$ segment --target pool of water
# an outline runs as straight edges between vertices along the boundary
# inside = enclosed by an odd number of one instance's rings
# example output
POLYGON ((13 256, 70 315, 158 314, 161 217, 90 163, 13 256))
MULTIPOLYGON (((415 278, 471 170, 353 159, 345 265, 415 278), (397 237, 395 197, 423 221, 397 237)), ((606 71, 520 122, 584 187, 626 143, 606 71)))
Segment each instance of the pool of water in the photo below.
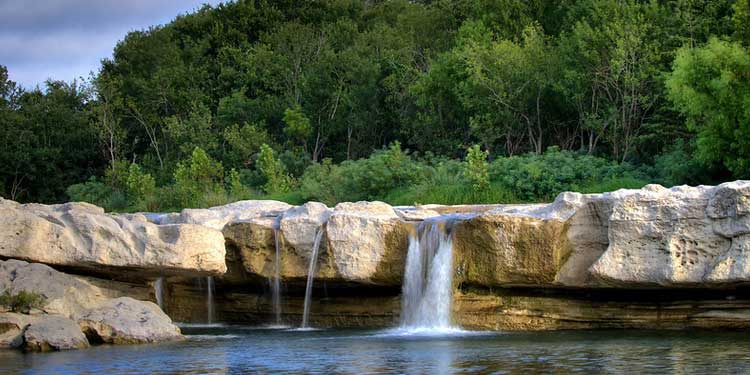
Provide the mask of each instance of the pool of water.
POLYGON ((182 328, 188 339, 182 342, 153 345, 119 346, 100 346, 85 350, 64 352, 23 354, 15 351, 0 351, 0 374, 237 374, 258 373, 281 374, 577 374, 687 374, 750 373, 750 336, 747 332, 669 331, 581 331, 484 333, 449 330, 441 332, 419 332, 392 330, 295 330, 224 326, 186 326, 182 328))

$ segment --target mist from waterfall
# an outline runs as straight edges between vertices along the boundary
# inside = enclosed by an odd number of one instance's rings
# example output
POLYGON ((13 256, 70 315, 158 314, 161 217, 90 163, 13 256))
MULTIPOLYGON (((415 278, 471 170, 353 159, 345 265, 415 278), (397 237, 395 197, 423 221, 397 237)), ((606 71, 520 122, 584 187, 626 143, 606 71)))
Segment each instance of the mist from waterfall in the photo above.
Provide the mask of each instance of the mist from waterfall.
POLYGON ((316 270, 318 254, 323 234, 323 230, 321 226, 316 232, 310 259, 309 264, 307 279, 304 302, 303 317, 301 328, 309 328, 309 316, 313 283, 314 281, 314 275, 316 270))
POLYGON ((278 326, 282 325, 281 316, 281 269, 281 257, 280 253, 281 237, 280 232, 278 228, 274 228, 275 253, 274 262, 274 271, 273 278, 271 281, 272 307, 275 319, 274 324, 278 326))
POLYGON ((215 309, 214 294, 214 280, 212 276, 208 276, 206 279, 207 283, 207 324, 214 324, 215 309))
POLYGON ((451 323, 453 260, 452 239, 446 220, 432 219, 420 224, 416 232, 410 235, 403 285, 402 298, 401 329, 419 331, 442 331, 455 329, 451 323))
POLYGON ((164 277, 160 277, 158 278, 157 278, 154 284, 154 290, 157 303, 157 304, 162 311, 164 311, 165 307, 164 300, 164 287, 165 279, 164 277))

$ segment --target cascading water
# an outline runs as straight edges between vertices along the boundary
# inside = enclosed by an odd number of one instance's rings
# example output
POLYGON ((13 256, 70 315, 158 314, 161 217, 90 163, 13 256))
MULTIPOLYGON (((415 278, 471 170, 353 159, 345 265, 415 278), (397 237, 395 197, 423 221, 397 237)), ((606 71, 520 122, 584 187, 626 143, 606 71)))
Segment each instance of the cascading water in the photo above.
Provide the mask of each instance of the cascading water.
POLYGON ((157 278, 154 284, 154 290, 157 303, 158 306, 163 310, 165 309, 164 300, 164 283, 165 281, 164 277, 161 277, 157 278))
POLYGON ((214 280, 212 276, 208 276, 206 279, 207 283, 207 324, 213 324, 214 320, 215 311, 214 300, 214 280))
POLYGON ((281 291, 280 270, 281 266, 280 247, 281 236, 278 228, 274 228, 275 253, 274 264, 274 275, 271 282, 272 302, 272 306, 275 319, 275 324, 280 327, 281 323, 281 291))
POLYGON ((318 254, 322 238, 323 232, 322 228, 319 228, 316 232, 310 259, 304 301, 303 318, 301 328, 309 328, 309 315, 311 300, 312 289, 317 263, 318 254))
POLYGON ((449 230, 448 222, 444 217, 423 222, 419 226, 416 233, 410 235, 403 286, 401 321, 401 328, 407 330, 429 331, 454 330, 451 323, 452 287, 453 266, 452 257, 452 239, 449 230))

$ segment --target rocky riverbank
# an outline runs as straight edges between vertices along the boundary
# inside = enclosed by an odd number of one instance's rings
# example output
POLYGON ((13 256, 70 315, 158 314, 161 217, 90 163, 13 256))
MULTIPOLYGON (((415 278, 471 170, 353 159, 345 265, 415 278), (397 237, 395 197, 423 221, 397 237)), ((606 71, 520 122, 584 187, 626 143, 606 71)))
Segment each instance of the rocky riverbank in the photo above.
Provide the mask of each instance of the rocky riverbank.
POLYGON ((298 325, 301 320, 306 280, 316 235, 321 237, 309 319, 316 326, 391 326, 399 323, 402 286, 410 243, 422 221, 449 218, 449 224, 441 228, 452 238, 452 321, 468 329, 501 329, 750 327, 750 295, 745 287, 750 279, 750 264, 746 251, 750 246, 750 182, 738 181, 715 186, 665 188, 657 185, 602 194, 563 193, 551 204, 511 205, 393 207, 381 202, 341 203, 332 209, 314 201, 297 207, 274 201, 246 201, 209 209, 192 209, 170 214, 109 215, 96 206, 80 203, 47 206, 0 200, 0 274, 0 292, 29 291, 43 296, 45 304, 28 315, 0 311, 0 346, 42 351, 85 347, 92 343, 135 343, 180 339, 179 330, 171 321, 200 322, 208 320, 207 276, 216 283, 211 293, 216 320, 246 324, 273 323, 271 281, 278 275, 281 282, 281 323, 298 325), (158 301, 154 286, 159 277, 162 309, 150 301, 158 301))

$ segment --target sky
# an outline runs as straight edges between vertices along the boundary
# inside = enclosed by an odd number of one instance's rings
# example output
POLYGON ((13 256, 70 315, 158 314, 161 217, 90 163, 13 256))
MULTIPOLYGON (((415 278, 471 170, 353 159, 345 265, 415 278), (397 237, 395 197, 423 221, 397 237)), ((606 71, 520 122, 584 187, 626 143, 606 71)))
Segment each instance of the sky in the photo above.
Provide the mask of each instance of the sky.
POLYGON ((118 41, 122 40, 129 31, 145 29, 150 26, 168 23, 178 15, 196 10, 203 4, 217 5, 221 0, 0 0, 0 64, 8 67, 10 79, 27 89, 42 85, 49 78, 68 81, 81 77, 87 78, 90 72, 98 72, 101 59, 111 57, 113 49, 118 41))

